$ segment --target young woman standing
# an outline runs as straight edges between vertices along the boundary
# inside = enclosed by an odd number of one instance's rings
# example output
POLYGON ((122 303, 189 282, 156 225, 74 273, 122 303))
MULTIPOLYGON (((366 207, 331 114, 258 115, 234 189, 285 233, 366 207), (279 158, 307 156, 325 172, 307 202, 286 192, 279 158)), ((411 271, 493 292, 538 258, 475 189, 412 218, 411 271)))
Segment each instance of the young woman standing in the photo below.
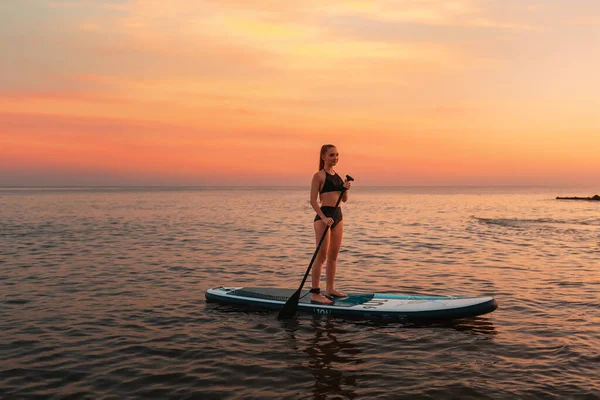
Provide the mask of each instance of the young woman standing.
POLYGON ((348 198, 348 191, 351 186, 351 181, 345 181, 335 172, 334 168, 338 161, 339 153, 334 145, 329 144, 321 146, 319 165, 319 171, 313 176, 310 194, 310 203, 317 214, 314 220, 314 227, 317 245, 328 225, 330 227, 315 260, 312 270, 312 276, 311 301, 316 303, 329 304, 334 302, 329 298, 346 297, 345 293, 336 290, 334 285, 337 263, 337 258, 341 245, 343 233, 343 225, 341 205, 335 210, 335 205, 342 191, 344 191, 342 201, 346 202, 348 198), (323 264, 327 259, 326 270, 326 285, 325 296, 320 292, 320 279, 323 264), (320 206, 318 200, 320 198, 320 206))

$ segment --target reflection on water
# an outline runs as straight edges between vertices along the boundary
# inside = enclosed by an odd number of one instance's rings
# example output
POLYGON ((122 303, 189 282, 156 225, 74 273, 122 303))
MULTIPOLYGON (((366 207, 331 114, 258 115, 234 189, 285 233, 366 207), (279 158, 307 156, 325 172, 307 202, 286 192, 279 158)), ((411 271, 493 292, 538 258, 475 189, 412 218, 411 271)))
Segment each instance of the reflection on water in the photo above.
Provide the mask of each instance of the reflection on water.
POLYGON ((362 320, 352 320, 336 318, 325 316, 307 316, 301 321, 296 318, 279 322, 286 333, 288 346, 307 359, 305 364, 310 371, 314 379, 314 385, 312 392, 312 399, 341 398, 358 398, 357 388, 366 369, 370 356, 364 356, 361 348, 364 338, 358 340, 352 332, 351 327, 361 326, 376 330, 380 328, 425 330, 438 329, 448 329, 479 336, 485 339, 490 339, 498 334, 492 321, 485 317, 480 317, 454 321, 423 322, 419 323, 409 322, 391 322, 378 319, 362 320))
POLYGON ((310 360, 308 364, 315 379, 315 385, 313 392, 315 399, 323 399, 330 395, 341 395, 351 399, 358 378, 357 374, 347 368, 345 364, 361 364, 360 351, 357 346, 349 341, 341 341, 337 340, 335 324, 328 319, 313 319, 311 325, 314 330, 314 337, 303 350, 310 360))
POLYGON ((359 374, 349 366, 365 363, 360 357, 361 352, 356 344, 349 341, 338 340, 337 334, 342 332, 336 328, 335 322, 328 318, 315 317, 308 322, 312 333, 302 343, 297 339, 295 333, 298 328, 298 321, 294 319, 282 322, 283 327, 289 335, 292 343, 292 347, 301 351, 308 360, 307 364, 314 379, 314 387, 312 391, 314 399, 324 399, 335 395, 350 398, 356 397, 354 391, 359 374))

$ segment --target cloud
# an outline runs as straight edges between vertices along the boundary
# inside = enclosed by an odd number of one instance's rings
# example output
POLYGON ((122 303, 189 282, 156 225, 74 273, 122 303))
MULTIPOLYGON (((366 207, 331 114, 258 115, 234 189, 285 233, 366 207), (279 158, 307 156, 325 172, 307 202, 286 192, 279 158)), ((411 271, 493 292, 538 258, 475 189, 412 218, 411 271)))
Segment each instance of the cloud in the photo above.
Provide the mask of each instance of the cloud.
MULTIPOLYGON (((97 12, 104 2, 91 1, 56 1, 49 3, 55 7, 76 10, 59 17, 51 10, 46 25, 47 32, 33 32, 6 50, 16 61, 9 66, 5 87, 30 92, 80 90, 107 92, 130 97, 132 88, 143 98, 157 98, 168 93, 150 93, 155 82, 163 81, 162 90, 186 92, 191 86, 208 96, 220 93, 245 99, 251 95, 254 102, 260 102, 260 97, 281 98, 279 91, 284 90, 293 101, 310 103, 316 90, 327 86, 348 87, 348 81, 357 86, 387 86, 388 82, 407 83, 411 72, 442 70, 461 65, 473 65, 472 57, 460 49, 431 41, 422 41, 394 32, 391 23, 381 19, 400 12, 398 8, 386 2, 378 2, 376 7, 369 2, 335 1, 325 6, 315 0, 301 5, 295 3, 264 1, 251 4, 234 1, 193 3, 177 0, 171 2, 139 1, 107 3, 105 7, 119 12, 97 12), (350 11, 373 19, 349 20, 350 25, 365 24, 366 29, 354 28, 355 34, 345 35, 349 30, 339 29, 339 23, 350 11), (92 82, 69 80, 68 76, 112 76, 114 81, 105 86, 92 82), (64 22, 59 27, 57 17, 64 22), (20 46, 29 50, 21 53, 20 46), (90 6, 94 12, 85 12, 90 6), (378 34, 378 43, 372 40, 378 34)), ((445 20, 456 14, 469 12, 469 1, 440 6, 433 2, 419 2, 409 8, 408 15, 430 13, 437 20, 445 20)), ((277 107, 277 100, 264 105, 277 107)), ((323 93, 321 99, 327 99, 329 94, 323 93)))

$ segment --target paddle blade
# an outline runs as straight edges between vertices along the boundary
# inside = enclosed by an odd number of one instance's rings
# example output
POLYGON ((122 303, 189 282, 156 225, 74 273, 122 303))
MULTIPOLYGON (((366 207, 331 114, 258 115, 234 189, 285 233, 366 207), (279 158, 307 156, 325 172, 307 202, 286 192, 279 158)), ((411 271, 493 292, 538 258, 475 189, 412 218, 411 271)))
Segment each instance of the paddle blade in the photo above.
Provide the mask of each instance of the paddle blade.
POLYGON ((301 292, 301 289, 298 289, 286 302, 281 310, 278 315, 278 319, 280 320, 292 318, 294 317, 296 313, 301 292))

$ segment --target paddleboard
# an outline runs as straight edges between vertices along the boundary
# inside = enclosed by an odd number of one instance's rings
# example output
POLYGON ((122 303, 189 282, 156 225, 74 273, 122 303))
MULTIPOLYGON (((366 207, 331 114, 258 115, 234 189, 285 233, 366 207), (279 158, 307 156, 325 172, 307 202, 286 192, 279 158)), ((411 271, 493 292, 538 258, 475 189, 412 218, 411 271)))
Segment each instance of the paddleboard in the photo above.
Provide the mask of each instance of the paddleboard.
MULTIPOLYGON (((298 311, 324 315, 366 318, 372 317, 390 319, 418 319, 443 320, 473 317, 492 312, 499 306, 493 297, 443 296, 404 294, 372 293, 350 293, 344 298, 336 298, 333 305, 311 303, 308 290, 303 290, 298 305, 298 311)), ((280 310, 286 302, 297 290, 294 289, 236 287, 220 287, 207 290, 205 294, 207 302, 212 302, 272 310, 280 310)))

